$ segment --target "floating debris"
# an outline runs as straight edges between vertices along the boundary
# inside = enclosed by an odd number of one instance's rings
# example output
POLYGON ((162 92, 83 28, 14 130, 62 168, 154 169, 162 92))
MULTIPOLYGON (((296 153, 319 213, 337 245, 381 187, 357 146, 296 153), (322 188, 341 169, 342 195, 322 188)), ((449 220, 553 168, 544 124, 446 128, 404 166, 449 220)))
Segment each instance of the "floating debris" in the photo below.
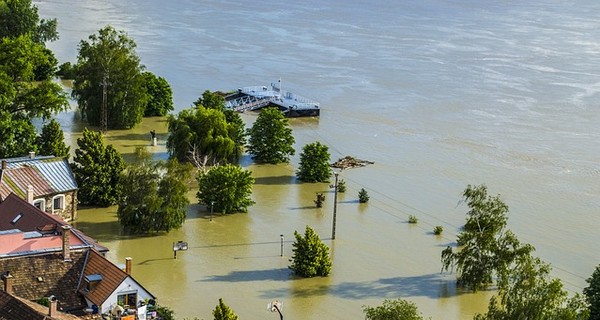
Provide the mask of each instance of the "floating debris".
POLYGON ((330 166, 334 168, 344 169, 348 169, 360 167, 363 167, 369 164, 374 164, 374 162, 365 160, 358 159, 350 156, 346 156, 331 164, 330 166))

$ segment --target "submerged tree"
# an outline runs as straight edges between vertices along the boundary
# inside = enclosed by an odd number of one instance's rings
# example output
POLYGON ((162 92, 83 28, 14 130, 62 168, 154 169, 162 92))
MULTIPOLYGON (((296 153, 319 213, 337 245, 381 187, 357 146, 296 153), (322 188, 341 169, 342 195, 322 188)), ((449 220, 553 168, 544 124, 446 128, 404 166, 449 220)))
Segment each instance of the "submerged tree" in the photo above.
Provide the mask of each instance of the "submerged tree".
POLYGON ((167 141, 167 148, 171 156, 178 159, 181 162, 191 162, 198 166, 205 164, 211 165, 223 162, 228 162, 239 156, 242 141, 236 140, 239 137, 234 137, 236 124, 231 124, 227 122, 226 115, 220 111, 199 106, 194 108, 181 111, 177 116, 169 116, 168 123, 168 129, 170 134, 167 141))
POLYGON ((278 109, 273 107, 269 107, 262 110, 253 125, 248 131, 249 138, 247 150, 253 157, 253 159, 260 163, 267 163, 271 164, 284 163, 288 162, 290 156, 296 154, 293 145, 295 141, 288 121, 278 109))
POLYGON ((122 195, 117 213, 120 222, 123 227, 138 233, 163 231, 167 232, 182 226, 186 216, 186 209, 189 202, 186 196, 188 190, 187 183, 191 179, 192 165, 181 165, 174 159, 164 162, 152 163, 150 156, 144 148, 137 148, 136 153, 139 161, 130 165, 121 177, 122 195))
POLYGON ((106 207, 116 204, 121 195, 120 176, 125 166, 124 160, 119 152, 111 145, 105 146, 101 133, 90 131, 85 127, 82 138, 77 139, 78 148, 75 152, 75 156, 73 160, 72 169, 79 188, 78 193, 78 198, 81 204, 90 205, 95 205, 106 207))
POLYGON ((168 82, 163 77, 158 77, 151 72, 142 72, 142 76, 144 80, 144 86, 148 96, 148 100, 144 110, 144 117, 159 116, 164 116, 169 112, 174 110, 172 95, 172 90, 168 82))
POLYGON ((583 293, 589 305, 590 315, 590 320, 600 320, 600 265, 595 268, 593 273, 590 278, 586 279, 586 281, 589 285, 585 288, 584 287, 583 293))
POLYGON ((313 229, 308 226, 306 226, 304 237, 296 231, 294 233, 296 240, 293 245, 292 265, 289 267, 295 274, 306 278, 318 276, 325 277, 329 275, 332 266, 332 262, 329 256, 329 247, 323 243, 313 229))
POLYGON ((116 31, 112 26, 107 26, 99 30, 97 34, 90 35, 88 41, 82 40, 79 45, 78 59, 72 94, 77 101, 82 114, 91 125, 100 126, 106 116, 106 124, 108 129, 118 129, 131 128, 140 122, 147 104, 148 98, 142 73, 143 67, 140 63, 140 59, 135 52, 136 44, 124 31, 116 31), (102 111, 104 102, 106 106, 106 114, 102 111))
POLYGON ((515 264, 506 277, 498 282, 499 290, 498 296, 490 299, 487 313, 475 315, 475 320, 492 320, 537 319, 541 320, 548 319, 575 320, 588 319, 589 311, 583 299, 579 294, 569 299, 567 292, 563 288, 562 282, 558 279, 553 279, 549 277, 551 269, 549 265, 536 258, 527 255, 519 257, 515 264))
POLYGON ((442 252, 443 269, 447 270, 456 266, 458 275, 458 285, 475 291, 486 288, 493 283, 493 278, 495 274, 501 279, 507 276, 510 266, 518 257, 527 256, 533 251, 533 246, 526 244, 522 245, 511 231, 506 229, 508 206, 497 196, 488 196, 486 185, 474 186, 469 185, 463 194, 469 208, 467 215, 467 220, 462 231, 458 236, 457 242, 460 247, 455 253, 450 246, 442 252))
POLYGON ((43 126, 41 135, 38 138, 38 153, 42 155, 53 155, 59 157, 68 157, 70 153, 70 147, 66 146, 64 139, 64 134, 61 128, 59 123, 53 118, 51 121, 43 126))
POLYGON ((415 303, 402 299, 391 300, 385 299, 382 305, 375 307, 363 306, 363 310, 366 320, 422 320, 423 318, 415 303))
POLYGON ((224 303, 222 298, 219 298, 219 302, 217 306, 215 308, 212 313, 214 317, 214 320, 238 320, 238 316, 234 313, 232 309, 224 303))
POLYGON ((245 170, 236 165, 226 164, 228 165, 214 167, 206 172, 199 171, 198 178, 199 191, 196 194, 200 204, 209 205, 213 207, 215 212, 229 213, 242 212, 247 212, 247 208, 255 203, 251 200, 252 188, 254 181, 250 171, 245 170))
POLYGON ((306 182, 327 182, 331 174, 331 169, 329 165, 330 155, 328 151, 328 147, 317 141, 316 142, 305 145, 300 156, 299 168, 296 173, 299 180, 306 182))

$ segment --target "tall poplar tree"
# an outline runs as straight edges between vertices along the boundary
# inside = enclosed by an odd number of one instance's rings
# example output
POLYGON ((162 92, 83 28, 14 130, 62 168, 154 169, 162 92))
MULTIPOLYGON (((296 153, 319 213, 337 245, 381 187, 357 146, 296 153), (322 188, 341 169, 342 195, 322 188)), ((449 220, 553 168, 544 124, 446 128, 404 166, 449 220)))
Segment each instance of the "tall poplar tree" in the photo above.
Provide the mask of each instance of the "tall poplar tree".
POLYGON ((296 240, 293 245, 293 249, 292 264, 289 268, 297 275, 308 278, 318 276, 324 277, 328 276, 331 270, 332 264, 331 258, 329 256, 329 247, 323 243, 313 229, 306 225, 304 236, 296 231, 294 233, 296 240))
POLYGON ((309 182, 324 182, 328 181, 332 171, 329 165, 330 155, 327 146, 324 145, 317 141, 313 143, 305 145, 300 156, 299 168, 296 173, 298 178, 302 181, 309 182))
POLYGON ((90 35, 88 41, 82 40, 80 44, 72 95, 77 101, 82 114, 89 124, 99 127, 106 115, 106 124, 108 129, 121 129, 132 128, 141 121, 146 107, 148 98, 142 73, 143 67, 135 50, 137 44, 123 31, 118 31, 109 25, 99 30, 97 34, 90 35), (106 103, 106 114, 102 111, 106 103))
POLYGON ((238 320, 238 316, 234 313, 232 309, 224 303, 222 298, 219 298, 219 302, 217 306, 215 308, 212 313, 214 317, 214 320, 238 320))

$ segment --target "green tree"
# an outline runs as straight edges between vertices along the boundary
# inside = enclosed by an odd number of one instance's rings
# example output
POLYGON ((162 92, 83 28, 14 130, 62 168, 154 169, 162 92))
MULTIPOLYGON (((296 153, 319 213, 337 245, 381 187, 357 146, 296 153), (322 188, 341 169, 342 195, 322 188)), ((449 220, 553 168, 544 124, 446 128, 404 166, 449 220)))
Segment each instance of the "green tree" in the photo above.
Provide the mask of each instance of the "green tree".
POLYGON ((293 249, 292 264, 289 268, 297 275, 308 278, 318 276, 325 277, 329 275, 332 266, 332 262, 329 256, 329 248, 320 239, 313 229, 308 226, 306 226, 304 237, 296 231, 294 233, 296 240, 293 245, 293 249))
POLYGON ((83 132, 83 137, 76 140, 79 148, 75 150, 75 156, 73 160, 72 169, 79 187, 78 196, 79 201, 85 205, 95 205, 106 207, 117 203, 120 196, 120 175, 126 165, 120 153, 111 145, 105 146, 101 133, 91 131, 85 128, 83 132))
POLYGON ((43 19, 40 20, 37 6, 33 5, 31 0, 8 0, 0 2, 0 38, 16 38, 16 37, 29 34, 39 43, 43 43, 49 41, 54 41, 58 39, 57 26, 56 19, 47 20, 43 19))
POLYGON ((359 202, 360 203, 366 203, 368 202, 370 198, 367 191, 363 188, 362 187, 358 194, 359 202))
POLYGON ((262 110, 253 125, 248 131, 249 138, 247 150, 257 162, 273 164, 288 162, 290 156, 296 154, 293 145, 295 141, 292 130, 289 126, 288 119, 284 117, 282 113, 276 108, 270 107, 262 110))
POLYGON ((142 233, 163 231, 167 232, 182 226, 186 216, 186 209, 189 202, 186 196, 188 190, 187 183, 191 178, 192 165, 180 165, 174 158, 166 163, 162 162, 152 163, 150 155, 145 148, 138 148, 136 152, 138 161, 128 166, 121 178, 122 195, 119 204, 117 215, 122 226, 136 233, 142 233))
POLYGON ((31 123, 30 119, 21 114, 13 115, 0 109, 0 135, 1 139, 0 148, 0 158, 20 157, 26 155, 31 151, 37 152, 35 127, 31 123))
POLYGON ((163 77, 158 77, 152 73, 147 71, 142 74, 146 91, 148 95, 148 100, 144 114, 145 117, 158 116, 164 116, 169 112, 174 110, 172 98, 172 90, 168 82, 163 77))
POLYGON ((382 305, 375 307, 363 306, 363 310, 366 320, 424 320, 415 303, 402 299, 393 300, 385 299, 382 305))
POLYGON ((296 173, 299 180, 306 182, 327 182, 331 174, 331 170, 329 166, 330 155, 328 151, 328 147, 319 142, 315 142, 310 144, 305 145, 300 156, 299 168, 296 173))
POLYGON ((202 106, 208 109, 214 109, 220 111, 225 111, 225 105, 226 101, 224 95, 219 92, 212 92, 208 90, 205 90, 202 95, 202 96, 197 99, 194 103, 195 106, 202 106))
POLYGON ((167 140, 167 149, 172 157, 176 158, 181 162, 191 161, 197 166, 205 166, 210 159, 209 165, 222 162, 227 162, 233 159, 237 153, 239 148, 239 142, 234 141, 230 135, 232 130, 231 125, 227 123, 224 112, 199 106, 194 108, 181 111, 177 116, 169 116, 168 121, 168 129, 170 134, 167 140))
POLYGON ((491 298, 487 313, 475 315, 474 320, 508 320, 517 319, 540 320, 552 319, 571 320, 588 319, 589 315, 584 299, 579 295, 569 298, 567 293, 563 288, 562 282, 558 279, 553 279, 549 277, 551 269, 549 265, 536 258, 526 255, 519 258, 508 275, 498 283, 500 289, 498 295, 491 298))
POLYGON ((215 308, 212 313, 214 317, 214 320, 238 320, 238 316, 234 313, 232 309, 224 303, 222 298, 219 298, 219 303, 215 308))
POLYGON ((100 126, 103 118, 102 106, 104 97, 102 90, 106 90, 107 129, 116 129, 131 128, 140 122, 147 104, 148 97, 142 72, 143 67, 135 50, 137 44, 123 31, 116 31, 112 26, 107 26, 99 30, 98 34, 89 35, 89 41, 82 40, 79 45, 78 59, 73 87, 72 95, 77 101, 83 116, 91 125, 100 126))
POLYGON ((64 139, 64 134, 61 128, 59 123, 53 118, 51 121, 43 126, 41 135, 38 138, 38 153, 42 155, 53 155, 59 157, 68 157, 70 154, 70 147, 66 146, 64 139))
POLYGON ((58 67, 57 73, 55 74, 63 79, 67 79, 71 80, 75 78, 76 73, 75 66, 70 62, 66 62, 62 64, 58 67))
POLYGON ((157 319, 166 320, 175 320, 175 312, 170 308, 166 306, 158 305, 156 307, 156 312, 159 318, 157 319))
POLYGON ((481 289, 487 288, 493 281, 494 274, 500 278, 507 277, 511 265, 516 258, 528 255, 535 249, 529 244, 522 245, 513 233, 506 228, 507 221, 508 207, 498 196, 488 196, 486 185, 474 186, 468 185, 463 194, 465 200, 469 208, 466 222, 463 229, 458 236, 457 242, 460 247, 458 251, 454 252, 451 247, 446 248, 442 253, 443 270, 447 270, 456 265, 457 269, 458 285, 475 291, 481 289))
POLYGON ((247 141, 246 137, 247 135, 244 123, 239 113, 232 110, 224 110, 223 112, 225 116, 226 121, 228 124, 229 137, 234 141, 235 145, 234 151, 232 155, 231 160, 236 160, 240 159, 243 153, 244 147, 247 141))
POLYGON ((23 35, 16 38, 0 38, 0 109, 6 111, 12 115, 20 114, 29 118, 38 117, 48 118, 54 113, 64 110, 68 104, 67 98, 61 87, 50 80, 53 75, 55 60, 50 51, 40 44, 34 42, 29 35, 23 35))
POLYGON ((590 278, 586 279, 586 281, 589 285, 585 288, 584 287, 583 293, 589 305, 590 315, 590 320, 600 320, 600 264, 595 269, 590 278))
POLYGON ((240 166, 228 164, 223 166, 217 166, 212 168, 206 172, 200 171, 198 177, 199 190, 196 194, 200 204, 208 205, 212 204, 215 212, 221 212, 225 214, 239 212, 247 212, 247 208, 255 203, 251 200, 252 186, 255 180, 251 175, 251 171, 243 170, 240 166))

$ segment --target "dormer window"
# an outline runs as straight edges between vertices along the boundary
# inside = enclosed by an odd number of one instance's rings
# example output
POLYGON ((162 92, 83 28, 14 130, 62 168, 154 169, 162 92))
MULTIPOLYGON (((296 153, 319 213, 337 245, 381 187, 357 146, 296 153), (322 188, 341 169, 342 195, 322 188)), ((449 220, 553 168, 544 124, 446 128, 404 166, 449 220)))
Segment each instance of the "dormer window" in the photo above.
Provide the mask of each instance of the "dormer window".
POLYGON ((15 224, 22 218, 23 214, 21 213, 20 213, 11 221, 12 222, 10 223, 14 225, 15 224))
POLYGON ((85 280, 87 284, 86 287, 86 288, 88 291, 93 290, 102 279, 102 276, 99 274, 93 274, 85 276, 85 280))

